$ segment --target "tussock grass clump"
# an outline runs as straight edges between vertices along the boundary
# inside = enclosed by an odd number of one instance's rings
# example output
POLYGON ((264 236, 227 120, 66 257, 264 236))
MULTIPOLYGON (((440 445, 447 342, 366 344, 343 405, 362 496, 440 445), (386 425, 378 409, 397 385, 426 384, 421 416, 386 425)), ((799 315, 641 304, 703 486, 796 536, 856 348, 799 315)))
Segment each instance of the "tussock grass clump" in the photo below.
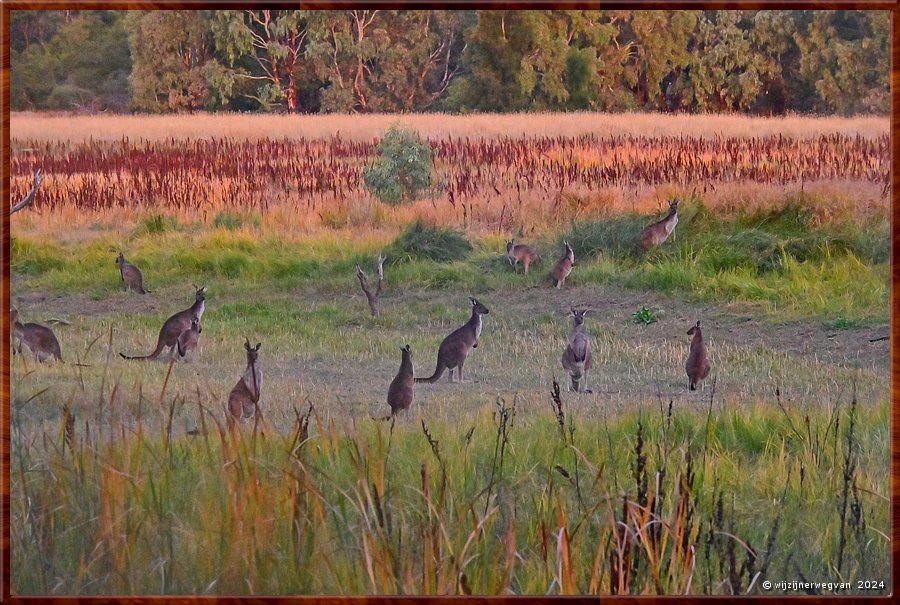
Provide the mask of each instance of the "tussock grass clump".
POLYGON ((576 222, 562 239, 567 240, 576 252, 576 258, 594 258, 602 254, 609 256, 621 258, 636 257, 639 250, 638 240, 641 230, 650 222, 647 217, 636 214, 624 214, 597 221, 576 222))
POLYGON ((231 231, 239 229, 246 225, 251 225, 258 228, 262 223, 258 215, 250 213, 242 213, 226 209, 218 212, 213 220, 213 226, 231 231))
POLYGON ((139 237, 145 235, 155 235, 178 230, 179 226, 178 219, 174 216, 158 213, 149 216, 141 221, 132 233, 132 237, 139 237))
POLYGON ((473 249, 471 244, 462 233, 453 230, 429 226, 420 221, 416 221, 398 236, 391 246, 387 255, 390 263, 409 260, 432 260, 438 262, 451 262, 465 259, 473 249))
POLYGON ((11 239, 10 252, 10 267, 13 272, 29 275, 40 275, 52 270, 62 268, 65 264, 65 252, 58 246, 19 237, 11 239))

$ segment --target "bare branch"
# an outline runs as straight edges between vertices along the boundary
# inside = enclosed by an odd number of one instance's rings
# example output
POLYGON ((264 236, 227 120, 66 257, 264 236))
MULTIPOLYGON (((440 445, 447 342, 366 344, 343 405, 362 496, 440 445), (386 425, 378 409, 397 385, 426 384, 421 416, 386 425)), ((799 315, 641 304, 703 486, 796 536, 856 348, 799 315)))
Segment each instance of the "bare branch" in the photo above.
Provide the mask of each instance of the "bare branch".
POLYGON ((40 169, 35 171, 33 185, 26 197, 12 207, 9 214, 11 215, 21 210, 33 202, 33 200, 37 191, 46 176, 42 175, 40 169))
POLYGON ((374 291, 369 282, 368 277, 358 264, 356 266, 356 274, 360 282, 361 287, 367 299, 372 315, 376 317, 380 315, 379 304, 379 298, 383 292, 384 286, 383 264, 385 260, 384 256, 380 254, 377 258, 377 271, 378 281, 374 291))

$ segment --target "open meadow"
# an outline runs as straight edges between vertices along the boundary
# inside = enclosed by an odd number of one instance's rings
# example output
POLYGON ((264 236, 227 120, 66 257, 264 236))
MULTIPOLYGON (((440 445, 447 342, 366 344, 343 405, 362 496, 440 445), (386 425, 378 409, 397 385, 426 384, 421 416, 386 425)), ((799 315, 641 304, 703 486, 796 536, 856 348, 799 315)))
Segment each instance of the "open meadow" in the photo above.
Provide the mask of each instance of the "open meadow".
POLYGON ((847 582, 847 588, 811 590, 825 595, 890 593, 889 421, 890 151, 888 119, 580 114, 511 116, 52 116, 13 114, 11 122, 11 199, 24 198, 39 167, 46 176, 32 205, 10 217, 11 298, 23 321, 53 326, 65 363, 37 363, 27 349, 11 358, 11 587, 14 594, 796 594, 776 587, 780 581, 847 582), (397 120, 430 144, 434 154, 433 185, 411 202, 389 206, 365 190, 363 171, 375 161, 381 136, 397 120), (417 384, 411 408, 391 418, 386 396, 408 343, 417 377, 431 376, 441 340, 470 317, 472 296, 489 309, 461 381, 417 384), (199 346, 184 359, 126 360, 153 351, 163 321, 195 302, 195 285, 207 287, 199 346), (228 394, 246 369, 245 339, 260 344, 259 417, 228 429, 228 394), (572 392, 561 359, 572 329, 572 309, 591 309, 584 322, 594 360, 582 392, 572 392), (666 241, 644 254, 636 246, 643 227, 663 218, 673 198, 680 199, 677 227, 666 241), (689 390, 685 366, 698 320, 713 369, 696 391, 689 390), (380 314, 373 317, 357 278, 357 265, 374 284, 378 255, 386 256, 380 314), (120 251, 142 271, 147 295, 124 290, 115 258, 120 251), (506 260, 511 237, 541 253, 527 275, 506 260), (553 289, 549 273, 563 253, 565 241, 574 249, 574 267, 562 287, 553 289))

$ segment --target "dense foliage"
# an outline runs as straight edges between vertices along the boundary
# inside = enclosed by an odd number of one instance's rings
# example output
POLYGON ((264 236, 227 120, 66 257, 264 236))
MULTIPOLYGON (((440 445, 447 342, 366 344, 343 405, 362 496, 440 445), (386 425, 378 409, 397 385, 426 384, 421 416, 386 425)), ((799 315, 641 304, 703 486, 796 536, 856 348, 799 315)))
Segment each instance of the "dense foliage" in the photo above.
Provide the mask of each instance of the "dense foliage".
POLYGON ((389 204, 398 204, 402 202, 414 200, 419 193, 430 186, 433 163, 431 145, 420 141, 416 132, 394 125, 386 133, 378 149, 378 154, 373 164, 364 171, 364 180, 366 188, 382 201, 389 204))
POLYGON ((11 11, 11 104, 14 110, 72 109, 158 112, 227 109, 232 110, 309 112, 363 112, 597 110, 715 111, 778 114, 788 111, 830 113, 888 112, 889 103, 890 20, 888 11, 443 11, 381 10, 308 11, 280 10, 206 11, 11 11))

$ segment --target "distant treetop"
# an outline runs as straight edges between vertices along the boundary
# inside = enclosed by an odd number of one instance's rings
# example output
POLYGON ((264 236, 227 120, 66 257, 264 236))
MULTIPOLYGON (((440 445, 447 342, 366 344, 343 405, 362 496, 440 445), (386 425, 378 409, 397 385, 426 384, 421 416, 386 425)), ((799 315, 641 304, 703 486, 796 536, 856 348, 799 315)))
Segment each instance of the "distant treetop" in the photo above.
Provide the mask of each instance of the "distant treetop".
POLYGON ((595 110, 599 111, 738 112, 768 115, 787 113, 889 113, 890 19, 889 11, 677 11, 575 10, 485 11, 371 10, 309 11, 280 9, 211 11, 11 11, 11 109, 164 113, 207 110, 320 113, 333 112, 494 112, 595 110))

